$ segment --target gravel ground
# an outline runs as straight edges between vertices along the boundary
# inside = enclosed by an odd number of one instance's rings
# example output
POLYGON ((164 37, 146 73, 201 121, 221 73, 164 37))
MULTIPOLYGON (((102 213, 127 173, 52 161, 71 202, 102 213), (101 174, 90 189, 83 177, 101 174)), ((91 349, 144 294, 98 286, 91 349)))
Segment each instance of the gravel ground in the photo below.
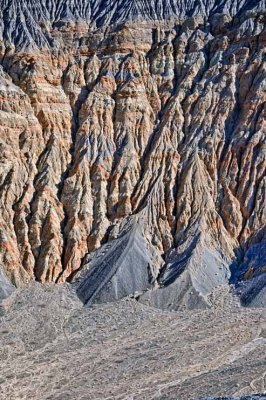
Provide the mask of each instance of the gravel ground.
POLYGON ((42 285, 35 283, 28 288, 16 291, 4 304, 5 313, 0 319, 0 398, 7 400, 25 399, 48 400, 93 400, 114 399, 141 400, 150 399, 181 400, 196 399, 201 397, 238 396, 266 392, 266 371, 265 350, 266 336, 265 309, 254 309, 240 308, 233 298, 226 298, 223 304, 213 301, 214 306, 210 310, 175 312, 163 311, 149 307, 132 299, 126 299, 118 302, 84 308, 68 285, 42 285))

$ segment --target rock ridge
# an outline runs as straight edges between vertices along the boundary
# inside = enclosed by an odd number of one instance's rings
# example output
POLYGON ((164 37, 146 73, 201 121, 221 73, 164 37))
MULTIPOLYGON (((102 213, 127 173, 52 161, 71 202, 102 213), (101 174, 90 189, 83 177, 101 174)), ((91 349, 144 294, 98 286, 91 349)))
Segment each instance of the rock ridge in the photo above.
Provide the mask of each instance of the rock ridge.
POLYGON ((1 2, 2 16, 2 38, 0 56, 0 147, 0 268, 13 285, 20 286, 33 279, 43 282, 62 282, 75 280, 80 273, 84 280, 79 282, 85 301, 89 301, 89 291, 103 283, 101 278, 110 270, 110 281, 105 282, 106 291, 96 291, 101 298, 116 299, 141 291, 141 300, 168 308, 209 306, 213 290, 228 283, 244 282, 243 304, 265 304, 264 287, 266 269, 265 248, 265 195, 266 67, 265 63, 266 23, 264 2, 241 1, 233 2, 180 2, 176 14, 184 20, 166 17, 165 6, 174 7, 171 2, 156 3, 156 15, 138 20, 138 10, 146 7, 147 2, 114 3, 115 22, 102 2, 90 3, 41 1, 36 4, 6 0, 1 2), (129 262, 118 264, 112 248, 116 249, 129 262), (102 27, 87 27, 99 14, 102 27), (259 281, 260 290, 253 299, 253 285, 259 281), (136 21, 126 21, 126 11, 136 16, 136 21), (104 27, 105 20, 114 24, 104 27), (123 252, 124 245, 130 251, 123 252))

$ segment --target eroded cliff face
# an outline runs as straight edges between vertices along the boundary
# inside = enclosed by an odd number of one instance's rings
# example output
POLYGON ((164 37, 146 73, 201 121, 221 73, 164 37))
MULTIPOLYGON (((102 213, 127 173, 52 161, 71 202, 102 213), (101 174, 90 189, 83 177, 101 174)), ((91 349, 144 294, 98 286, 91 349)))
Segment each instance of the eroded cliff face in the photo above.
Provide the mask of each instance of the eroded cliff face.
POLYGON ((92 296, 104 298, 112 292, 114 297, 153 287, 153 291, 145 295, 152 304, 174 308, 183 303, 193 306, 208 303, 211 290, 229 281, 231 274, 249 279, 265 272, 265 258, 252 262, 249 255, 258 248, 265 253, 265 184, 266 73, 265 52, 266 47, 265 12, 258 10, 233 17, 229 15, 213 15, 208 21, 202 16, 175 20, 127 22, 97 29, 80 20, 75 22, 66 18, 47 28, 48 21, 38 25, 43 36, 49 29, 50 42, 45 44, 33 40, 24 47, 7 37, 8 29, 4 30, 1 51, 0 120, 1 126, 0 181, 0 268, 16 286, 31 280, 60 282, 73 279, 85 264, 82 274, 89 272, 78 291, 83 294, 92 283, 98 287, 92 296), (134 274, 135 267, 138 279, 127 291, 127 282, 134 274))

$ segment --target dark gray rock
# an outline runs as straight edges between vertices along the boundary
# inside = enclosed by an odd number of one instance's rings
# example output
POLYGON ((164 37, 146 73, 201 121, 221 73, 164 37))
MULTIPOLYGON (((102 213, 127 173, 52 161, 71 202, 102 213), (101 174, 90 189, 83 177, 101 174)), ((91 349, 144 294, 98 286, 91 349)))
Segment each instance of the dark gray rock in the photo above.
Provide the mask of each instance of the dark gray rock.
POLYGON ((238 286, 236 292, 240 299, 243 306, 254 307, 266 307, 266 273, 256 276, 253 278, 246 281, 241 282, 238 286))
POLYGON ((6 298, 11 295, 15 288, 14 287, 9 281, 2 271, 0 269, 0 302, 6 298))

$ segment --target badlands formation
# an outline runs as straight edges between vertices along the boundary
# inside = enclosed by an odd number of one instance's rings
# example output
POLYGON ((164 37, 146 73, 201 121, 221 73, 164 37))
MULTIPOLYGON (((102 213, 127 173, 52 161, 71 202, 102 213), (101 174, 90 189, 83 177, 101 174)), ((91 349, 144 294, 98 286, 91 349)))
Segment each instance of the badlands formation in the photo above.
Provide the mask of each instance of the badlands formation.
POLYGON ((0 372, 0 399, 99 399, 175 399, 182 400, 220 396, 255 396, 246 399, 265 399, 266 384, 265 365, 266 247, 266 0, 35 0, 0 0, 0 372))

